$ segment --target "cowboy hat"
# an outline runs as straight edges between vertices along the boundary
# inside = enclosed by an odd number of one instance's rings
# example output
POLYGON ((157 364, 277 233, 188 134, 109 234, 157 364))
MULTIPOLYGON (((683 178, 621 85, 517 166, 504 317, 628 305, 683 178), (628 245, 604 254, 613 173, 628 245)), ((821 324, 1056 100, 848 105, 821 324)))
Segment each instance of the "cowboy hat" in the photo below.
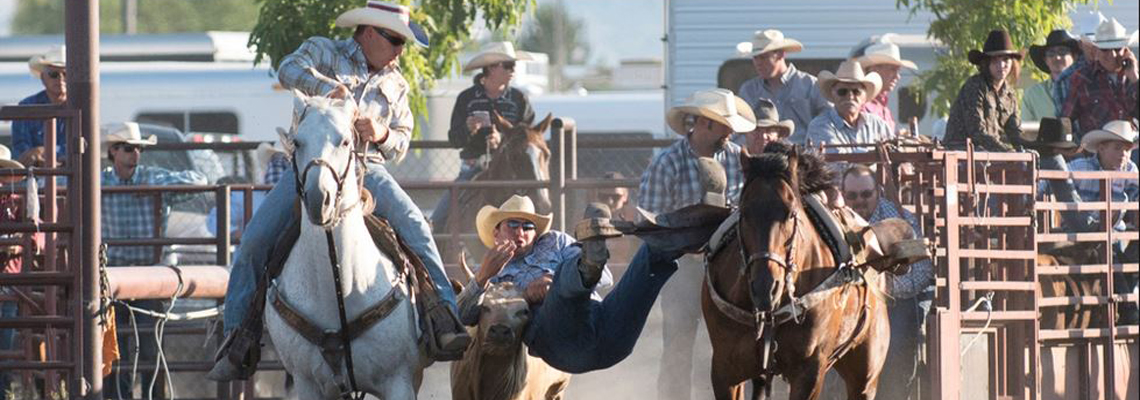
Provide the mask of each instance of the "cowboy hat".
POLYGON ((870 99, 875 97, 881 89, 882 83, 881 79, 877 73, 864 73, 863 69, 859 63, 852 60, 848 60, 841 63, 835 74, 829 71, 824 71, 819 74, 818 80, 818 84, 823 95, 831 101, 836 103, 836 99, 832 99, 831 89, 835 84, 841 82, 862 84, 867 94, 866 99, 870 99))
POLYGON ((1070 118, 1055 118, 1045 117, 1040 120, 1037 134, 1034 140, 1026 144, 1030 148, 1046 148, 1067 150, 1076 148, 1078 145, 1074 140, 1070 118))
POLYGON ((799 52, 803 50, 803 45, 799 42, 793 39, 789 39, 785 38, 782 32, 774 29, 755 31, 752 43, 751 56, 754 57, 761 54, 777 50, 783 50, 787 52, 799 52))
POLYGON ((1081 140, 1081 147, 1086 151, 1096 154, 1098 145, 1106 141, 1118 141, 1131 143, 1135 143, 1137 138, 1137 130, 1130 121, 1116 120, 1108 123, 1101 129, 1091 131, 1086 133, 1081 140))
MULTIPOLYGON (((10 149, 0 143, 0 169, 23 169, 26 167, 19 162, 14 160, 13 161, 10 149)), ((0 176, 0 182, 5 183, 10 183, 19 181, 25 178, 22 176, 0 176)))
POLYGON ((487 44, 464 66, 463 71, 467 72, 505 62, 509 62, 521 60, 533 60, 529 53, 522 51, 516 51, 511 42, 492 42, 487 44))
POLYGON ((757 121, 756 123, 757 127, 764 128, 774 127, 778 128, 782 131, 781 136, 788 136, 794 131, 795 127, 794 121, 790 120, 780 120, 778 110, 774 103, 766 99, 759 99, 753 111, 757 121))
POLYGON ((1031 45, 1029 48, 1029 55, 1034 64, 1041 70, 1047 73, 1051 72, 1046 62, 1046 53, 1049 48, 1059 46, 1069 48, 1075 57, 1079 51, 1078 40, 1067 31, 1062 29, 1058 29, 1050 32, 1044 45, 1031 45))
POLYGON ((151 146, 157 144, 157 136, 151 135, 144 140, 141 136, 141 132, 138 124, 134 122, 118 122, 105 124, 101 127, 102 145, 104 153, 113 145, 117 143, 125 143, 140 146, 151 146))
POLYGON ((747 102, 734 95, 731 91, 724 89, 710 89, 696 92, 687 99, 684 104, 671 108, 666 115, 667 124, 677 133, 683 135, 688 133, 685 127, 685 117, 689 115, 702 116, 727 126, 737 133, 749 132, 755 129, 755 117, 747 102))
POLYGON ((1103 22, 1107 21, 1107 19, 1100 11, 1091 11, 1080 13, 1078 20, 1074 24, 1080 39, 1085 40, 1092 40, 1095 36, 1097 29, 1103 22))
POLYGON ((900 48, 895 44, 886 42, 876 43, 867 46, 863 51, 863 55, 855 60, 864 68, 867 68, 874 65, 880 65, 887 64, 907 68, 913 70, 917 70, 917 65, 912 61, 901 59, 900 48))
POLYGON ((369 0, 365 7, 356 8, 345 12, 338 16, 335 21, 336 26, 354 28, 359 25, 365 25, 389 29, 423 47, 428 47, 429 39, 422 27, 410 19, 410 8, 385 1, 369 0))
POLYGON ((969 62, 976 65, 980 65, 983 61, 995 56, 1004 56, 1008 55, 1020 60, 1023 56, 1022 51, 1014 47, 1010 36, 1007 31, 998 29, 991 31, 984 42, 982 50, 971 50, 967 53, 969 62))
POLYGON ((495 246, 494 231, 501 221, 511 219, 520 219, 529 221, 534 223, 536 227, 536 237, 545 234, 549 229, 553 214, 541 215, 537 214, 533 203, 529 197, 513 195, 504 202, 501 207, 485 206, 478 211, 476 218, 476 226, 479 238, 486 247, 491 248, 495 246))
POLYGON ((260 166, 266 166, 275 154, 287 154, 286 150, 279 141, 274 141, 272 142, 263 142, 259 144, 256 150, 256 157, 260 166))
POLYGON ((28 62, 30 71, 33 76, 37 78, 41 78, 41 74, 48 66, 62 68, 66 67, 66 53, 65 46, 54 46, 45 53, 31 57, 28 62))
POLYGON ((894 43, 898 35, 894 33, 886 33, 881 35, 873 35, 864 39, 854 46, 849 53, 848 58, 857 58, 862 57, 865 53, 867 48, 872 45, 884 43, 894 43))
POLYGON ((1101 49, 1115 49, 1129 47, 1135 44, 1137 40, 1137 34, 1129 35, 1125 27, 1113 17, 1112 19, 1103 22, 1097 27, 1094 42, 1095 46, 1101 49))

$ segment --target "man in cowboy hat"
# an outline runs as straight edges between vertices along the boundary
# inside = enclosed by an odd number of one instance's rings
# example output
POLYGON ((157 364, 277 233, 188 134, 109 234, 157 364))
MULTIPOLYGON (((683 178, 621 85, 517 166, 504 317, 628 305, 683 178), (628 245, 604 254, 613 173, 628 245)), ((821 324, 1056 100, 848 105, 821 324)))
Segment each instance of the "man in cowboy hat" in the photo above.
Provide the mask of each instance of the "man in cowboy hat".
MULTIPOLYGON (((460 149, 461 167, 456 181, 468 181, 484 169, 487 161, 484 156, 501 142, 501 137, 491 119, 491 112, 495 113, 513 124, 534 121, 535 113, 525 93, 509 84, 513 78, 517 62, 533 59, 528 53, 515 50, 511 42, 493 42, 488 44, 464 66, 464 72, 479 71, 475 76, 473 86, 459 93, 452 111, 448 138, 452 146, 460 149)), ((450 196, 444 196, 434 210, 431 219, 436 228, 445 227, 450 207, 450 196)))
MULTIPOLYGON (((139 163, 144 148, 156 144, 156 137, 152 135, 144 139, 137 123, 131 122, 108 123, 101 127, 102 143, 101 150, 111 165, 104 168, 101 174, 102 187, 131 186, 207 185, 207 179, 198 171, 172 171, 139 163)), ((164 196, 162 203, 157 205, 152 196, 141 196, 136 193, 103 193, 102 198, 102 236, 106 239, 126 239, 151 238, 156 236, 156 226, 164 226, 168 217, 171 204, 193 198, 185 194, 164 196), (156 213, 155 207, 163 207, 156 213)), ((153 246, 110 246, 107 250, 107 266, 146 266, 159 264, 161 255, 153 246)), ((105 379, 104 385, 113 398, 115 394, 130 395, 131 376, 126 373, 113 373, 105 379)), ((139 344, 140 357, 145 362, 154 362, 157 351, 156 342, 152 336, 144 335, 139 344)), ((160 300, 139 300, 127 302, 132 306, 156 311, 162 309, 160 300)), ((128 310, 116 304, 116 318, 121 327, 131 323, 128 310)), ((129 332, 119 331, 119 349, 126 349, 129 332)), ((155 319, 145 316, 139 316, 136 321, 141 325, 153 325, 155 319)))
MULTIPOLYGON (((743 178, 739 156, 742 148, 728 139, 731 135, 751 132, 756 129, 756 119, 749 104, 726 89, 714 89, 696 92, 681 105, 670 109, 666 116, 668 125, 682 138, 656 156, 642 175, 638 201, 639 208, 654 214, 663 214, 701 203, 707 191, 702 184, 700 158, 713 158, 726 172, 726 202, 733 205, 739 198, 743 178)), ((658 398, 690 398, 694 342, 700 323, 700 284, 702 277, 703 257, 691 253, 678 260, 680 265, 679 276, 663 289, 662 298, 664 344, 658 383, 658 398)))
POLYGON ((787 139, 795 129, 795 123, 790 120, 781 120, 777 108, 774 103, 766 99, 760 99, 752 109, 757 120, 756 129, 750 132, 736 135, 734 141, 750 154, 757 155, 763 153, 768 143, 787 139))
POLYGON ((896 122, 889 106, 891 92, 895 89, 900 79, 900 72, 904 68, 917 72, 917 66, 914 62, 902 59, 899 47, 890 41, 894 34, 885 34, 862 49, 861 54, 856 60, 867 73, 873 73, 878 75, 883 83, 879 94, 869 99, 863 106, 863 110, 871 114, 878 116, 894 131, 896 122))
POLYGON ((1050 78, 1036 84, 1026 90, 1022 99, 1021 108, 1022 121, 1037 121, 1047 117, 1053 117, 1057 115, 1058 108, 1054 102, 1052 95, 1056 84, 1061 74, 1073 64, 1080 51, 1078 41, 1064 29, 1057 29, 1048 34, 1045 45, 1031 45, 1029 49, 1029 56, 1037 68, 1050 75, 1050 78))
MULTIPOLYGON (((1130 154, 1135 149, 1138 135, 1136 127, 1129 121, 1118 120, 1109 122, 1101 129, 1090 131, 1081 139, 1081 147, 1093 155, 1075 160, 1070 164, 1072 171, 1121 171, 1128 172, 1135 176, 1140 172, 1136 164, 1129 160, 1130 154)), ((1112 180, 1111 201, 1123 204, 1136 203, 1140 198, 1140 184, 1137 179, 1119 180, 1112 180)), ((1077 180, 1076 185, 1082 199, 1089 201, 1104 201, 1100 180, 1077 180)), ((1134 263, 1140 259, 1135 241, 1128 245, 1121 241, 1113 243, 1114 258, 1115 262, 1134 263)), ((1116 294, 1136 293, 1137 288, 1136 274, 1117 274, 1114 280, 1116 294)), ((1136 302, 1124 302, 1119 307, 1119 324, 1137 324, 1139 315, 1136 302)), ((1125 222, 1124 213, 1118 213, 1114 216, 1113 229, 1117 231, 1136 230, 1125 222)), ((1099 220, 1103 217, 1098 213, 1091 213, 1094 219, 1099 220)))
POLYGON ((754 108, 760 99, 768 99, 775 104, 780 114, 794 122, 795 130, 789 139, 792 143, 803 144, 806 137, 808 123, 815 117, 824 112, 830 105, 816 86, 816 78, 810 74, 797 70, 794 65, 786 61, 786 54, 803 51, 803 45, 798 41, 784 37, 782 32, 772 29, 755 31, 752 43, 752 64, 758 76, 743 83, 739 89, 740 96, 754 108))
POLYGON ((1129 35, 1123 26, 1114 18, 1104 22, 1098 26, 1094 42, 1098 50, 1095 62, 1091 62, 1075 72, 1071 78, 1068 97, 1061 108, 1060 115, 1072 119, 1076 126, 1075 130, 1079 140, 1085 132, 1097 129, 1114 120, 1130 120, 1138 117, 1139 88, 1137 59, 1129 47, 1137 42, 1137 34, 1129 35))
POLYGON ((947 121, 944 142, 948 148, 960 150, 965 149, 968 138, 979 150, 994 152, 1008 152, 1016 150, 1021 133, 1017 95, 1014 87, 1019 77, 1020 62, 1023 57, 1022 51, 1014 47, 1007 31, 999 29, 989 32, 981 50, 971 50, 967 53, 968 61, 976 66, 979 72, 966 80, 950 110, 947 121))
MULTIPOLYGON (((32 75, 42 83, 44 90, 20 101, 18 105, 53 104, 63 104, 67 99, 66 76, 66 55, 64 46, 57 46, 50 49, 44 54, 33 56, 29 61, 29 69, 32 75)), ((12 151, 17 158, 32 149, 44 146, 44 121, 38 120, 19 120, 12 123, 12 151)), ((57 154, 61 157, 65 155, 66 143, 62 134, 65 128, 64 119, 57 119, 56 129, 57 141, 57 154)))
MULTIPOLYGON (((4 229, 0 229, 0 238, 7 239, 25 238, 37 245, 0 245, 0 275, 21 273, 25 256, 24 250, 37 251, 42 245, 42 234, 7 233, 4 229)), ((0 176, 0 223, 16 223, 23 222, 25 217, 24 201, 21 194, 24 190, 15 186, 18 182, 24 179, 23 175, 0 176)), ((0 144, 0 169, 25 169, 24 164, 12 159, 12 154, 8 147, 0 144)), ((16 328, 0 329, 0 350, 14 350, 16 346, 15 340, 16 328)), ((0 320, 17 317, 19 309, 17 301, 0 301, 0 320)), ((0 393, 7 393, 11 376, 8 371, 0 372, 0 393)), ((0 286, 0 295, 11 295, 8 288, 0 286)))
MULTIPOLYGON (((357 103, 360 109, 375 111, 369 115, 361 115, 353 122, 359 141, 372 143, 378 154, 369 155, 363 184, 377 201, 374 214, 387 220, 407 245, 423 262, 434 284, 434 292, 420 295, 440 297, 448 310, 429 311, 433 320, 443 312, 454 312, 454 294, 446 275, 427 222, 419 209, 384 167, 383 162, 401 160, 408 147, 415 121, 408 104, 408 84, 401 74, 397 61, 408 42, 424 47, 428 45, 427 35, 410 17, 411 10, 407 7, 383 1, 369 0, 364 7, 349 10, 337 16, 336 26, 355 29, 351 38, 337 40, 321 37, 308 38, 295 52, 283 58, 277 74, 284 87, 302 92, 307 95, 349 99, 357 103)), ((300 217, 291 211, 296 198, 294 173, 290 170, 268 195, 243 233, 242 242, 235 256, 227 292, 224 326, 227 339, 208 378, 222 381, 240 378, 253 371, 243 370, 233 359, 249 359, 242 355, 230 355, 230 343, 259 341, 260 326, 239 330, 249 311, 260 275, 270 258, 270 252, 279 236, 300 217), (239 339, 233 335, 249 335, 239 339)), ((465 332, 432 332, 430 337, 446 349, 466 347, 465 332)), ((244 349, 235 348, 235 352, 258 351, 252 347, 244 349)))
POLYGON ((1077 36, 1079 53, 1074 54, 1074 63, 1067 68, 1057 77, 1052 96, 1053 102, 1057 108, 1057 114, 1060 115, 1060 110, 1067 100, 1069 92, 1069 84, 1074 73, 1083 68, 1091 62, 1095 64, 1099 51, 1094 43, 1097 26, 1108 20, 1100 11, 1090 11, 1079 13, 1077 18, 1073 19, 1075 32, 1077 36))
MULTIPOLYGON (((813 119, 808 129, 808 140, 813 144, 835 145, 874 144, 893 138, 895 134, 889 124, 880 117, 864 110, 863 105, 878 94, 883 83, 877 73, 864 73, 860 63, 850 60, 842 62, 836 74, 826 71, 821 73, 818 83, 821 91, 835 106, 813 119)), ((867 147, 834 147, 824 150, 829 153, 848 153, 869 151, 867 147)))

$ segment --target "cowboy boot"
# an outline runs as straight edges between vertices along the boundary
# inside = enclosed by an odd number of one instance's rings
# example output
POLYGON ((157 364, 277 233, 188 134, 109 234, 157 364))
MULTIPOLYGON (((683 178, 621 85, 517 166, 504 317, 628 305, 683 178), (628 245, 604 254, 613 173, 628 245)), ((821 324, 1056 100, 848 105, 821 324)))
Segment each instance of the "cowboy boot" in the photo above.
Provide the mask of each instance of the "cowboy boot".
POLYGON ((575 230, 575 235, 578 240, 582 250, 579 260, 578 269, 584 286, 593 287, 600 281, 605 266, 610 256, 605 239, 622 236, 610 222, 612 216, 608 206, 601 203, 589 203, 585 211, 583 220, 578 223, 575 230))

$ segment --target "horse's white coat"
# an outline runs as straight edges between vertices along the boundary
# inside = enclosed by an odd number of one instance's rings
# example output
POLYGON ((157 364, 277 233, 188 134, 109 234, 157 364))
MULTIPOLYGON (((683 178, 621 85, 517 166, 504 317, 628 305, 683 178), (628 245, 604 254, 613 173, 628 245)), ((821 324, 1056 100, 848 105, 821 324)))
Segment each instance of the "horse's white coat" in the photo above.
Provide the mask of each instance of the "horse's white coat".
MULTIPOLYGON (((303 180, 310 198, 302 199, 302 219, 300 236, 276 281, 276 287, 296 310, 310 322, 325 329, 340 329, 333 281, 322 220, 329 222, 334 213, 332 201, 321 201, 321 194, 332 200, 336 196, 336 184, 332 169, 312 167, 303 180)), ((406 297, 388 316, 351 343, 357 388, 385 400, 415 399, 419 376, 424 366, 417 345, 418 331, 412 306, 406 297)), ((348 209, 331 229, 337 247, 347 319, 351 321, 363 311, 379 302, 393 287, 397 273, 390 259, 376 248, 363 222, 361 207, 355 205, 361 195, 354 164, 345 178, 340 210, 348 209)), ((351 158, 352 134, 351 121, 356 112, 352 102, 297 96, 308 108, 303 117, 295 123, 295 137, 282 137, 291 144, 300 170, 312 159, 320 158, 330 163, 339 175, 351 158)), ((272 307, 266 307, 265 318, 267 328, 282 362, 295 379, 294 396, 299 399, 335 399, 339 395, 330 367, 321 356, 318 347, 308 341, 286 324, 272 307)), ((342 362, 331 367, 340 369, 347 379, 347 366, 342 362)))

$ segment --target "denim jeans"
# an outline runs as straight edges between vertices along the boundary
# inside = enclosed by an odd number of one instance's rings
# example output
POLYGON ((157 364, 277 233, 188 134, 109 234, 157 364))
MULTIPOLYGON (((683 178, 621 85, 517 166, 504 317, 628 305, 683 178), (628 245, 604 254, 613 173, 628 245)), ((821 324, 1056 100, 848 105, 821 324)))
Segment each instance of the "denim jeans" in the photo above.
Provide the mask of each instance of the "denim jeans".
POLYGON ((591 300, 592 288, 583 286, 578 269, 578 258, 574 257, 564 262, 555 274, 552 286, 542 304, 537 308, 526 332, 525 339, 531 355, 541 358, 556 369, 571 373, 580 373, 608 368, 623 360, 631 354, 661 289, 677 269, 676 261, 671 257, 652 252, 643 244, 620 281, 602 301, 591 300))
POLYGON ((921 330, 919 324, 921 317, 919 303, 917 297, 889 300, 888 311, 890 327, 890 342, 886 360, 880 376, 877 398, 889 400, 903 400, 908 399, 913 386, 913 378, 915 377, 921 330))
MULTIPOLYGON (((0 350, 11 350, 15 348, 15 341, 16 329, 0 329, 0 350)), ((10 301, 0 302, 0 319, 16 318, 18 311, 18 303, 10 301)), ((0 397, 4 396, 9 387, 11 376, 6 372, 0 371, 0 397)))
MULTIPOLYGON (((461 166, 459 174, 455 180, 457 182, 462 182, 471 181, 476 175, 484 170, 484 164, 481 158, 474 160, 462 160, 461 166)), ((446 193, 432 212, 431 219, 433 226, 439 228, 446 225, 449 211, 451 198, 450 193, 446 193)))
MULTIPOLYGON (((256 211, 242 236, 241 244, 235 254, 226 296, 224 315, 224 328, 227 333, 241 324, 252 301, 252 296, 278 237, 293 221, 292 205, 297 196, 293 171, 289 169, 283 177, 267 195, 262 204, 256 211)), ((441 259, 424 216, 411 199, 398 185, 395 180, 381 164, 368 163, 364 182, 365 188, 371 192, 377 200, 373 214, 386 219, 405 242, 423 261, 442 299, 455 308, 455 295, 445 273, 441 259)))

